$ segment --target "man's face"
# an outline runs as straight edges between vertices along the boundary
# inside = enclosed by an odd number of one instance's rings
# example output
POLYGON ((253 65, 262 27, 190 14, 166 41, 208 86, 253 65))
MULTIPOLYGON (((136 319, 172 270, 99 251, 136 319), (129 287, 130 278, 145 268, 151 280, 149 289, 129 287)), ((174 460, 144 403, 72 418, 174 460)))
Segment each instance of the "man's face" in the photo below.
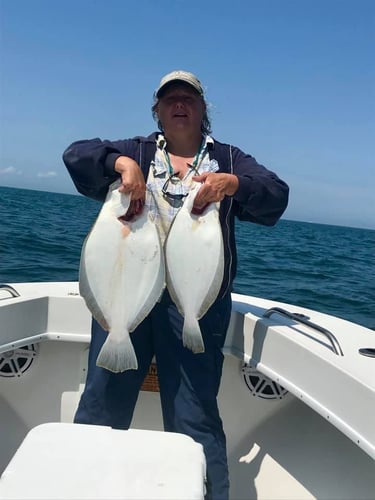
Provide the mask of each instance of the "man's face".
POLYGON ((179 130, 189 132, 196 131, 200 131, 202 121, 205 111, 205 104, 201 96, 188 85, 176 83, 166 90, 160 99, 157 108, 158 117, 162 125, 164 131, 168 134, 168 130, 179 130))

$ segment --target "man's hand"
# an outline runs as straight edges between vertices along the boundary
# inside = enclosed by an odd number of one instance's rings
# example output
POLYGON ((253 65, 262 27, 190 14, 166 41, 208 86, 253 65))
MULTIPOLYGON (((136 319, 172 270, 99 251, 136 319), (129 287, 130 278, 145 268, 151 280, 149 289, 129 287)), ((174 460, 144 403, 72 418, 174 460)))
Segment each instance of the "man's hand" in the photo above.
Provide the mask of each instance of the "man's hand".
POLYGON ((130 158, 125 156, 121 156, 116 160, 114 170, 121 174, 122 183, 119 189, 120 192, 125 194, 127 193, 131 193, 131 198, 132 202, 138 200, 144 201, 145 197, 146 186, 143 174, 137 162, 130 158))
POLYGON ((230 196, 234 195, 238 188, 239 182, 237 176, 232 174, 207 172, 193 177, 193 181, 199 182, 203 183, 195 199, 194 205, 194 209, 200 210, 208 204, 212 202, 217 202, 222 200, 226 195, 230 196))

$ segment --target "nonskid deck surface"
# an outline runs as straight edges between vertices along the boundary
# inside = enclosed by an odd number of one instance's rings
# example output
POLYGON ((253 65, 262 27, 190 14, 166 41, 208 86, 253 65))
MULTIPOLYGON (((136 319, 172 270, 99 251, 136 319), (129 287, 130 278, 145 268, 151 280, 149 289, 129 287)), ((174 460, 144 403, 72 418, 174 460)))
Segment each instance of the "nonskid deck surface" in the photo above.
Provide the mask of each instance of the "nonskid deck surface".
MULTIPOLYGON (((227 437, 232 499, 251 498, 372 498, 375 490, 375 462, 368 454, 375 442, 371 422, 375 407, 373 398, 375 391, 373 374, 375 359, 358 357, 358 347, 375 345, 374 333, 364 328, 313 311, 254 298, 234 295, 233 315, 227 338, 223 378, 219 396, 219 403, 227 437), (345 354, 342 358, 335 355, 327 341, 304 327, 277 315, 263 320, 263 312, 273 306, 286 307, 294 312, 302 312, 335 333, 345 354), (244 360, 257 365, 259 376, 268 375, 284 384, 288 391, 271 400, 269 391, 259 397, 253 396, 249 388, 249 372, 243 369, 244 360), (353 440, 354 432, 369 441, 366 453, 353 440), (330 425, 336 411, 347 416, 347 420, 330 425), (354 430, 349 438, 347 426, 354 430), (353 429, 353 422, 358 422, 358 427, 353 429)), ((85 381, 90 325, 90 316, 78 294, 77 283, 15 284, 21 296, 13 298, 0 290, 0 311, 1 345, 9 346, 28 336, 43 336, 33 341, 37 351, 27 368, 14 376, 0 376, 0 417, 3 429, 0 438, 0 470, 4 468, 28 431, 43 422, 71 422, 85 381)), ((159 393, 141 391, 132 426, 141 429, 162 429, 159 393)), ((255 381, 267 388, 267 379, 255 381)))

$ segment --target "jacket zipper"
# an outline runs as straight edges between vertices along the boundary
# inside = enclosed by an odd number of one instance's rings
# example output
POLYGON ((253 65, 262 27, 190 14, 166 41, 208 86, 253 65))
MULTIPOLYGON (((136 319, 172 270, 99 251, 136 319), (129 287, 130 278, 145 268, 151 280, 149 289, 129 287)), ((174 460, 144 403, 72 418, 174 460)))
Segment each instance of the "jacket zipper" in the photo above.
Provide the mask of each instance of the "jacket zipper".
MULTIPOLYGON (((233 198, 231 196, 228 209, 226 215, 225 219, 227 238, 226 244, 228 249, 229 257, 228 274, 227 283, 226 287, 224 291, 221 295, 223 297, 228 293, 231 280, 231 272, 233 260, 233 257, 230 244, 230 234, 229 215, 231 211, 233 202, 233 198)), ((230 162, 230 173, 233 174, 233 164, 232 151, 232 147, 230 144, 229 148, 230 162)))

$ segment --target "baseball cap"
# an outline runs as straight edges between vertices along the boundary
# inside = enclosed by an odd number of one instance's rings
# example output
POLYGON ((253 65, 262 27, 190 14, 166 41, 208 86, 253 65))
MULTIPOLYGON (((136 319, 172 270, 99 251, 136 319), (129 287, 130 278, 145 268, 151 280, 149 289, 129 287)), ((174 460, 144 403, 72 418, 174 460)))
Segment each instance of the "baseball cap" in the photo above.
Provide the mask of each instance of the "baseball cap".
POLYGON ((156 97, 160 97, 160 92, 164 89, 166 85, 171 84, 169 83, 180 81, 188 84, 192 87, 203 97, 204 92, 201 83, 197 77, 193 73, 182 70, 176 70, 169 73, 162 78, 159 84, 159 86, 155 92, 156 97))

